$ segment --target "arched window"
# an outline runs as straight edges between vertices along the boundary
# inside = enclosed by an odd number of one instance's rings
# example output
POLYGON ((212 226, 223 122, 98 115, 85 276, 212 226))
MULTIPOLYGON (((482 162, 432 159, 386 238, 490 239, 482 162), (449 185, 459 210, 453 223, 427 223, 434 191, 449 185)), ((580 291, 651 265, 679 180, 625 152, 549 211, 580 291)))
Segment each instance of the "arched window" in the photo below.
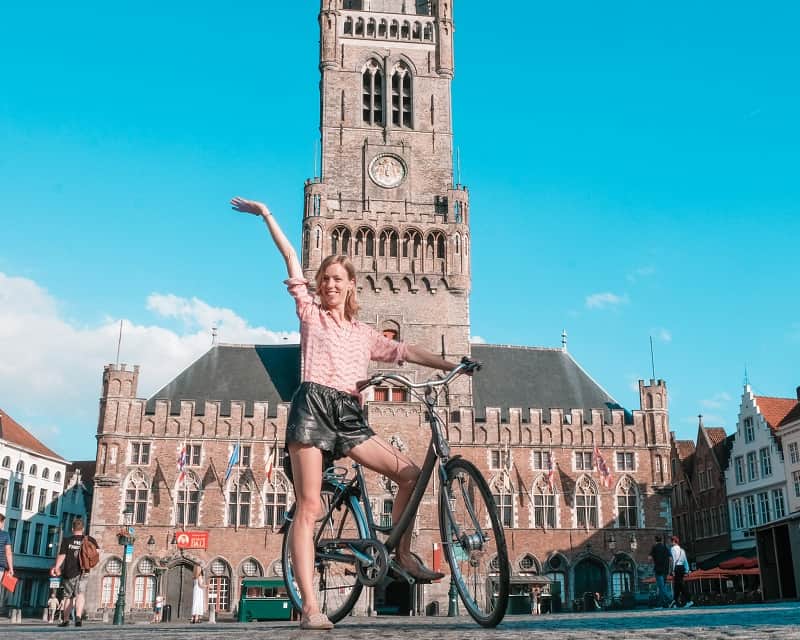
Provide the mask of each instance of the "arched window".
POLYGON ((353 33, 353 21, 352 17, 348 17, 345 19, 344 26, 344 35, 352 35, 353 33))
POLYGON ((403 21, 401 29, 401 39, 410 39, 411 29, 411 24, 407 21, 403 21))
POLYGON ((514 525, 514 488, 510 478, 507 473, 502 473, 494 478, 490 484, 490 487, 500 516, 501 524, 505 527, 512 528, 514 525))
POLYGON ((625 554, 619 553, 614 559, 612 570, 612 597, 619 597, 626 593, 630 593, 634 592, 634 580, 635 566, 631 558, 625 554))
POLYGON ((248 480, 243 476, 232 482, 228 492, 228 525, 233 527, 242 526, 246 527, 250 525, 251 502, 252 488, 248 480))
POLYGON ((355 23, 355 35, 360 36, 364 36, 364 31, 365 23, 363 18, 358 18, 355 23))
POLYGON ((49 479, 50 472, 48 468, 43 468, 41 477, 46 480, 49 479))
POLYGON ((375 236, 373 231, 368 228, 360 228, 356 234, 354 253, 357 256, 362 255, 368 257, 374 257, 375 253, 375 236))
POLYGON ((519 560, 518 564, 520 572, 530 575, 538 575, 540 572, 540 566, 538 560, 531 553, 526 553, 519 560))
POLYGON ((350 230, 345 227, 338 227, 333 230, 331 237, 332 249, 332 255, 349 254, 350 248, 351 235, 350 230))
POLYGON ((394 125, 398 127, 413 128, 412 119, 412 78, 410 69, 405 63, 401 62, 396 65, 392 75, 392 120, 394 125))
POLYGON ((315 229, 315 247, 316 249, 320 249, 321 245, 321 241, 322 233, 320 228, 315 229))
POLYGON ((22 474, 24 473, 24 462, 21 460, 17 463, 16 468, 16 472, 22 474))
POLYGON ((196 526, 199 521, 199 508, 201 496, 201 484, 199 479, 194 472, 188 471, 185 476, 183 482, 178 485, 176 493, 176 508, 175 512, 176 516, 175 525, 185 527, 189 525, 196 526))
POLYGON ((209 568, 210 577, 208 581, 208 600, 216 602, 217 611, 230 611, 231 595, 230 591, 231 583, 231 573, 229 564, 221 559, 217 558, 210 563, 209 568))
POLYGON ((397 258, 398 254, 398 237, 397 232, 393 229, 386 229, 381 233, 379 245, 379 256, 382 257, 388 256, 397 258))
POLYGON ((60 471, 56 471, 53 478, 54 482, 61 482, 61 473, 60 471))
POLYGON ((587 476, 583 475, 576 484, 575 493, 576 517, 576 526, 580 528, 597 528, 599 519, 598 515, 598 493, 596 484, 587 476))
POLYGON ((108 608, 112 607, 116 604, 122 567, 122 560, 116 557, 112 557, 106 563, 104 569, 104 575, 101 582, 101 591, 100 604, 101 608, 108 608))
POLYGON ((422 40, 422 24, 419 22, 414 22, 412 29, 412 39, 417 40, 422 40))
POLYGON ((399 25, 398 21, 394 20, 391 21, 389 34, 391 38, 397 38, 399 33, 399 25))
POLYGON ((36 464, 32 464, 29 469, 29 474, 32 476, 36 476, 38 471, 38 468, 36 464))
POLYGON ((254 558, 250 557, 243 561, 239 571, 243 577, 256 577, 263 576, 263 569, 260 563, 254 558))
POLYGON ((367 124, 375 126, 384 126, 383 108, 384 94, 384 83, 382 70, 378 62, 374 60, 370 60, 366 65, 362 73, 362 120, 367 124))
POLYGON ((429 41, 433 39, 433 27, 432 23, 425 23, 423 34, 423 40, 429 41))
POLYGON ((634 482, 629 476, 623 476, 617 486, 617 527, 622 528, 638 528, 639 524, 638 491, 634 482))
POLYGON ((416 259, 421 258, 422 239, 421 235, 417 230, 409 229, 404 234, 402 246, 402 257, 416 259))
POLYGON ((133 607, 137 609, 152 609, 155 600, 156 590, 155 563, 151 558, 143 558, 137 565, 138 572, 134 581, 134 602, 133 607))
POLYGON ((367 31, 366 33, 368 37, 374 37, 376 33, 376 21, 374 18, 370 18, 367 24, 367 31))
POLYGON ((272 482, 266 483, 264 490, 265 526, 275 529, 281 527, 284 521, 284 517, 290 497, 290 487, 288 482, 281 472, 276 472, 272 482))
POLYGON ((381 19, 378 28, 378 37, 383 38, 387 37, 387 32, 388 24, 386 19, 381 19))
POLYGON ((143 472, 139 468, 131 474, 126 485, 125 494, 125 510, 133 512, 133 524, 145 524, 146 518, 150 484, 143 472))
POLYGON ((2 460, 2 467, 5 468, 10 468, 11 465, 9 456, 5 456, 2 460))
POLYGON ((552 488, 548 482, 545 476, 539 476, 535 482, 532 490, 534 513, 534 527, 552 529, 556 528, 556 509, 555 496, 552 488))

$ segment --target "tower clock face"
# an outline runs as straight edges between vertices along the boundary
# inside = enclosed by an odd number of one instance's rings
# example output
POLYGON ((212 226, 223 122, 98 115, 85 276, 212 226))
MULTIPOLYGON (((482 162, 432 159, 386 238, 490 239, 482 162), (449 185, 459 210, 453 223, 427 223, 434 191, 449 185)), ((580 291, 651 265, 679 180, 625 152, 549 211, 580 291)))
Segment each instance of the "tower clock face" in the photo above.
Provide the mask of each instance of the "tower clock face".
POLYGON ((371 162, 369 166, 369 174, 374 183, 383 188, 394 188, 400 185, 404 180, 407 174, 406 165, 402 159, 392 154, 382 154, 375 157, 371 162))

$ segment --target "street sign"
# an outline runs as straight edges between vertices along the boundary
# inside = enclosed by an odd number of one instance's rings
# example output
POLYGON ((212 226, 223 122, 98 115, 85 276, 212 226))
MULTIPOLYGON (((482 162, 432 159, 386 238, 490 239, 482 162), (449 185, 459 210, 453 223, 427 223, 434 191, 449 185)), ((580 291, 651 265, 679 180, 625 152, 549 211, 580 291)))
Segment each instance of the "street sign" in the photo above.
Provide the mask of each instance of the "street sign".
POLYGON ((209 535, 209 531, 184 531, 176 533, 176 541, 178 549, 200 549, 204 550, 208 548, 209 535))
POLYGON ((133 557, 133 545, 125 545, 124 560, 127 563, 131 562, 133 557))
POLYGON ((61 579, 57 577, 51 577, 49 580, 49 588, 52 589, 57 589, 59 588, 61 583, 61 579))

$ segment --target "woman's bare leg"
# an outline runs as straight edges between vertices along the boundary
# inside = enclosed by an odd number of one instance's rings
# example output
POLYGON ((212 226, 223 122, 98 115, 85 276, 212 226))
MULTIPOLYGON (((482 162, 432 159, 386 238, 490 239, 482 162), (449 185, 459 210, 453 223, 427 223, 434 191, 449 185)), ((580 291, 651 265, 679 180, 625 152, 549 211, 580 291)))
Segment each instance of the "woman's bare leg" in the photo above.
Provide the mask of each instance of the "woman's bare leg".
POLYGON ((291 442, 289 449, 295 495, 296 507, 289 533, 293 569, 302 599, 302 614, 308 616, 319 612, 319 604, 313 588, 313 573, 315 552, 313 538, 315 522, 321 515, 320 495, 322 483, 322 452, 314 446, 291 442))
MULTIPOLYGON (((388 477, 398 485, 398 491, 394 501, 392 512, 392 523, 398 522, 411 496, 420 474, 420 469, 411 459, 378 436, 374 436, 368 440, 354 447, 348 453, 349 457, 371 470, 388 477)), ((414 568, 418 566, 417 560, 412 556, 410 549, 413 529, 411 524, 401 537, 396 550, 396 557, 399 564, 405 568, 414 568)))

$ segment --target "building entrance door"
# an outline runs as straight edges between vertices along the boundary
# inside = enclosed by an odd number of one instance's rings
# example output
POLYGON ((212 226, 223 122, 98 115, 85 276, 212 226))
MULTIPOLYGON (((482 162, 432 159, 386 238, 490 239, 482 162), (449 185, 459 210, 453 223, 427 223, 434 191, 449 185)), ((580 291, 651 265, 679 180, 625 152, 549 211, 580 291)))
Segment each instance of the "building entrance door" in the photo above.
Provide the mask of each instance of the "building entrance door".
POLYGON ((592 558, 585 558, 578 563, 575 567, 575 579, 574 583, 575 587, 574 595, 575 599, 583 599, 585 593, 599 593, 604 596, 607 596, 607 590, 606 567, 599 561, 592 558))
POLYGON ((171 606, 172 621, 185 621, 191 617, 193 577, 192 565, 187 562, 181 562, 168 569, 165 575, 165 590, 166 604, 171 606))

